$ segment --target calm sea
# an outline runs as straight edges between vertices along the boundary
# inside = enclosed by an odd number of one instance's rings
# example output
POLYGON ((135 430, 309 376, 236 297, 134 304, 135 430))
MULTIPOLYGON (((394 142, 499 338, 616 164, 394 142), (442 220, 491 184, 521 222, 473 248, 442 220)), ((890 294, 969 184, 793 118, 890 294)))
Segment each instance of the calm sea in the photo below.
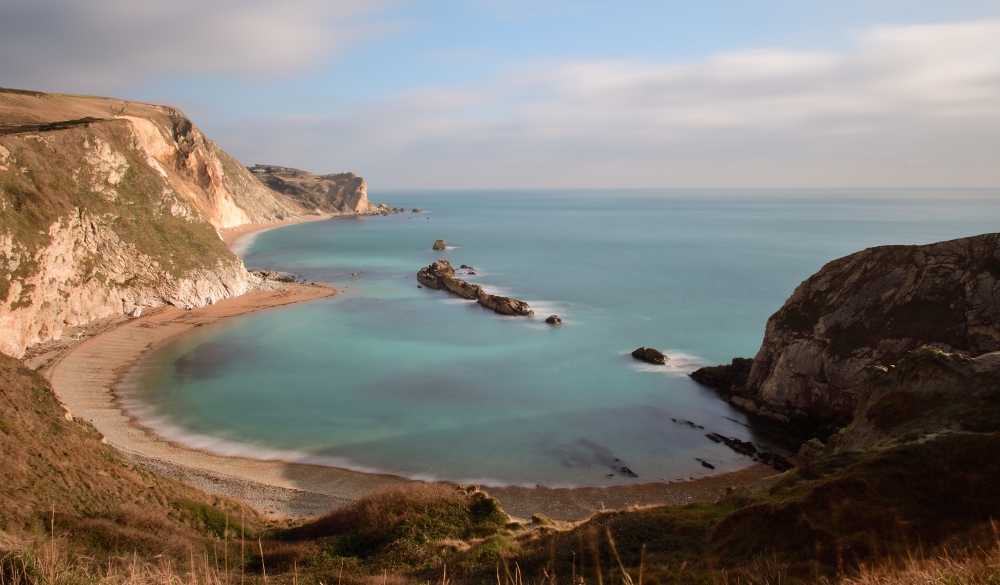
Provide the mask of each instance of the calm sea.
POLYGON ((832 259, 875 245, 925 243, 1000 230, 1000 190, 569 190, 565 191, 377 192, 371 198, 391 205, 423 209, 423 213, 306 223, 260 233, 240 251, 247 267, 277 269, 337 287, 336 298, 264 312, 203 328, 157 351, 138 373, 138 383, 127 401, 148 424, 167 437, 218 452, 305 461, 426 478, 497 484, 598 486, 693 477, 712 473, 699 458, 723 471, 745 466, 749 460, 705 438, 707 431, 760 441, 741 414, 686 377, 695 368, 757 353, 767 319, 802 281, 832 259), (417 286, 415 272, 438 258, 472 266, 478 274, 467 278, 493 292, 528 301, 537 313, 534 319, 501 317, 470 302, 417 286), (665 368, 640 364, 628 354, 642 344, 659 348, 673 358, 665 368), (543 324, 549 313, 564 319, 559 328, 543 324), (430 245, 443 237, 449 249, 434 252, 430 245))

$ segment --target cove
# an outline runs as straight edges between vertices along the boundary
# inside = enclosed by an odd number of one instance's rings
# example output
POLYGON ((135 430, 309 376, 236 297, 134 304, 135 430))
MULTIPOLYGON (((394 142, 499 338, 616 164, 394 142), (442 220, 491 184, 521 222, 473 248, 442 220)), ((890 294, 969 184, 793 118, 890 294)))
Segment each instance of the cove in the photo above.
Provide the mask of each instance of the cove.
POLYGON ((695 368, 757 353, 766 320, 800 282, 830 260, 872 245, 922 243, 995 231, 1000 214, 997 191, 961 191, 568 190, 564 191, 384 192, 375 196, 392 205, 423 208, 424 213, 306 223, 258 234, 240 253, 248 267, 282 270, 338 287, 338 297, 234 319, 201 329, 155 351, 137 371, 124 400, 143 422, 168 439, 211 450, 320 463, 413 477, 499 485, 598 486, 680 479, 739 468, 750 460, 704 437, 709 431, 763 443, 743 415, 686 376, 695 368), (477 274, 466 278, 492 292, 528 301, 536 318, 501 317, 469 301, 417 286, 415 271, 439 258, 473 266, 477 274), (628 353, 642 344, 662 349, 672 358, 666 367, 635 362, 628 353), (554 328, 543 322, 548 314, 559 314, 564 324, 554 328), (446 251, 430 249, 439 237, 449 242, 446 251))

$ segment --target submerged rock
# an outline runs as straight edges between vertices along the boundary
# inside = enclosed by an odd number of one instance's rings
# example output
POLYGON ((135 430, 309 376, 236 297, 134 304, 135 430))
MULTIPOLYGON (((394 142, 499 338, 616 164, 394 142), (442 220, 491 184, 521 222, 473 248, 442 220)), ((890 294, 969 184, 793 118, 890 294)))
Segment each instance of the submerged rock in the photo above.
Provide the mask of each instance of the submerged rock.
POLYGON ((725 444, 736 452, 744 455, 753 456, 757 451, 756 447, 749 441, 743 441, 734 437, 733 438, 727 437, 718 433, 710 433, 706 435, 711 441, 720 442, 725 444))
POLYGON ((665 365, 669 359, 664 353, 656 349, 644 346, 642 346, 631 353, 632 357, 650 363, 658 365, 665 365))
POLYGON ((433 244, 432 249, 435 250, 445 250, 447 246, 446 242, 442 239, 437 239, 433 244))

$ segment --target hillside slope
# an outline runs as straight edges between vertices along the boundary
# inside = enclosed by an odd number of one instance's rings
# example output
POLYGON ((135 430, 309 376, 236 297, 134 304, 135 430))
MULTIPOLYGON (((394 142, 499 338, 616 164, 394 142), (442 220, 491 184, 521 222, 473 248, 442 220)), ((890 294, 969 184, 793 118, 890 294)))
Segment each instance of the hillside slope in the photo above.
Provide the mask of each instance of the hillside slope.
POLYGON ((213 537, 221 536, 219 523, 228 513, 230 527, 237 528, 241 515, 262 526, 253 511, 242 512, 236 503, 213 497, 173 481, 164 479, 135 467, 101 442, 101 437, 92 427, 68 419, 46 380, 9 357, 0 354, 0 448, 4 463, 0 472, 0 558, 12 543, 31 541, 53 528, 91 555, 119 556, 137 550, 148 559, 160 554, 185 560, 191 546, 202 541, 211 548, 213 537))

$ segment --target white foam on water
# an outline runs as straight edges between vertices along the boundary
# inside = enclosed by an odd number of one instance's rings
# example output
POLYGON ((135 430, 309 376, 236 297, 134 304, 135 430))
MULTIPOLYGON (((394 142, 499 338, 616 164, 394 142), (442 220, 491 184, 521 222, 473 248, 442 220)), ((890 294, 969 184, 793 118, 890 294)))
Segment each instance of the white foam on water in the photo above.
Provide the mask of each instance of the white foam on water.
POLYGON ((667 374, 677 376, 687 376, 698 368, 710 365, 708 361, 701 357, 678 350, 667 349, 662 351, 669 359, 665 365, 661 365, 651 364, 631 357, 631 351, 622 351, 619 355, 626 356, 635 363, 631 364, 632 369, 641 372, 667 374))

